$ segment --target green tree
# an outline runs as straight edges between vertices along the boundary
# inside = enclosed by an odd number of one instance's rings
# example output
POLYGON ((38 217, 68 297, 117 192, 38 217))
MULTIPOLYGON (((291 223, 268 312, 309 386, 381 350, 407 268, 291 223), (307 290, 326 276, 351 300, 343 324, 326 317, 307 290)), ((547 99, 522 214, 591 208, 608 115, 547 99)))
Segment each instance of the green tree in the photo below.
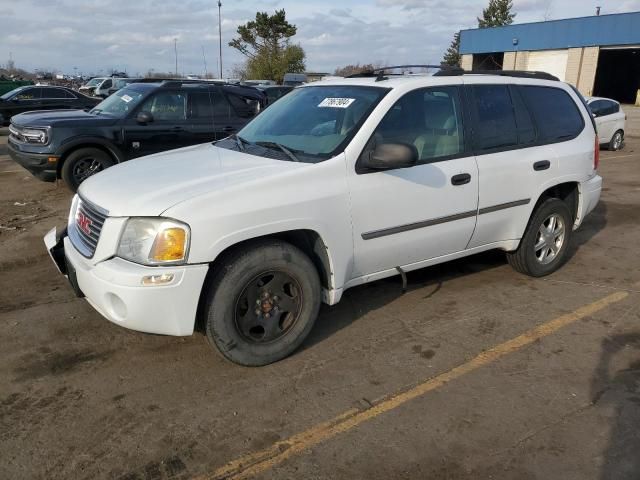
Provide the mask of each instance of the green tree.
POLYGON ((490 0, 488 6, 483 10, 482 17, 477 17, 479 28, 486 28, 513 24, 513 20, 516 15, 515 13, 511 13, 511 9, 513 8, 513 4, 512 0, 490 0))
POLYGON ((459 67, 461 62, 461 56, 459 52, 460 42, 460 32, 456 32, 450 45, 445 53, 441 62, 442 65, 451 66, 455 66, 459 67))
POLYGON ((285 9, 275 11, 274 15, 270 15, 266 12, 257 12, 254 20, 248 22, 237 29, 238 37, 229 42, 229 46, 233 47, 247 57, 247 61, 245 69, 247 78, 274 80, 281 84, 285 73, 303 73, 306 67, 305 62, 305 53, 300 45, 291 44, 290 39, 297 33, 297 28, 286 20, 285 9))

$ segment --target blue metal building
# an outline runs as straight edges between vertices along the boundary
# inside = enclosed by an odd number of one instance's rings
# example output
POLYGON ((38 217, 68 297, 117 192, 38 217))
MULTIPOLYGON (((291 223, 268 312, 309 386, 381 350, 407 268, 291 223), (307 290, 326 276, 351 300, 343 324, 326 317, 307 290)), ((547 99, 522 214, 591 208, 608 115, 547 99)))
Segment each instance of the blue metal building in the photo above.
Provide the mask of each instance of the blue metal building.
POLYGON ((520 24, 492 28, 463 30, 460 37, 460 52, 462 56, 462 66, 466 69, 510 69, 547 71, 576 86, 586 95, 599 95, 615 98, 624 102, 633 102, 640 87, 640 12, 626 13, 520 24))

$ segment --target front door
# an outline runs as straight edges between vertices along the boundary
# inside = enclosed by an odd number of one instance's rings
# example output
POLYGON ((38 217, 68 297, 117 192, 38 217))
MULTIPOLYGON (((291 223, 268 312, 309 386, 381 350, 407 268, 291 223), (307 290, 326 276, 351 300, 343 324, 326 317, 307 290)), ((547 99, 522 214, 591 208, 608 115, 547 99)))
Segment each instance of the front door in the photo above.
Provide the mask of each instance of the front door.
POLYGON ((381 121, 364 150, 361 158, 381 143, 402 143, 415 146, 418 154, 418 164, 409 168, 384 171, 354 171, 349 176, 352 204, 353 228, 355 254, 354 277, 370 275, 400 266, 409 269, 417 262, 465 250, 472 235, 476 220, 478 193, 478 172, 475 160, 468 147, 467 136, 463 124, 463 112, 460 86, 444 86, 413 90, 398 100, 381 121))
POLYGON ((187 108, 186 94, 182 91, 162 90, 150 96, 139 109, 135 111, 124 123, 125 150, 128 158, 132 158, 183 147, 192 144, 192 138, 186 114, 187 108), (135 118, 139 112, 151 113, 152 121, 141 125, 135 118))

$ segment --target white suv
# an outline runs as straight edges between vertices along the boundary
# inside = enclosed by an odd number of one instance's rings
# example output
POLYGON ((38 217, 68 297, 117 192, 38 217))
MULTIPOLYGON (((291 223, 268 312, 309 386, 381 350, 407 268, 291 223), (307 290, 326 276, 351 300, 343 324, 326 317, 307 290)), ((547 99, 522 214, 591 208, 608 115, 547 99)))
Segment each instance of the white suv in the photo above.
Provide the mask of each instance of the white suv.
POLYGON ((451 72, 445 75, 376 75, 319 82, 299 87, 257 116, 238 133, 220 141, 158 154, 111 168, 83 182, 72 204, 67 230, 57 233, 54 228, 44 239, 51 254, 76 291, 110 321, 134 330, 171 335, 191 335, 198 318, 210 341, 227 358, 242 365, 264 365, 289 355, 302 343, 314 324, 321 302, 334 306, 347 288, 409 271, 492 249, 504 250, 511 265, 521 273, 539 277, 555 271, 566 259, 571 236, 599 201, 602 179, 597 175, 598 141, 592 117, 581 96, 572 87, 541 74, 474 75, 451 72))

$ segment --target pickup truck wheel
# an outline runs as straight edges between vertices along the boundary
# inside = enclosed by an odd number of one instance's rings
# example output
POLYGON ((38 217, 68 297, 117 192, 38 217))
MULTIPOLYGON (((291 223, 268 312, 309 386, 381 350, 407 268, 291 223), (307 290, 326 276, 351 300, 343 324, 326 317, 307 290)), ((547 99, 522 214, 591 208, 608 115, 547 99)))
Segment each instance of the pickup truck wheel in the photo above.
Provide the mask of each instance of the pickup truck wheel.
POLYGON ((209 341, 225 357, 235 363, 247 366, 263 366, 285 358, 300 346, 311 330, 318 314, 321 298, 321 287, 318 273, 310 259, 296 247, 285 242, 275 240, 257 242, 247 248, 237 250, 229 255, 218 265, 207 288, 205 304, 206 320, 206 334, 209 341))
POLYGON ((545 276, 557 270, 566 260, 568 246, 571 238, 573 221, 571 212, 565 202, 556 198, 551 198, 544 201, 534 213, 518 249, 514 252, 507 252, 508 263, 518 272, 535 277, 545 276))
POLYGON ((67 185, 73 192, 77 191, 80 184, 89 177, 115 164, 112 158, 108 154, 101 150, 96 148, 81 148, 72 152, 66 159, 63 164, 61 171, 61 177, 67 185))
POLYGON ((623 133, 620 129, 614 133, 614 134, 607 148, 611 151, 616 151, 621 149, 623 144, 623 133))

